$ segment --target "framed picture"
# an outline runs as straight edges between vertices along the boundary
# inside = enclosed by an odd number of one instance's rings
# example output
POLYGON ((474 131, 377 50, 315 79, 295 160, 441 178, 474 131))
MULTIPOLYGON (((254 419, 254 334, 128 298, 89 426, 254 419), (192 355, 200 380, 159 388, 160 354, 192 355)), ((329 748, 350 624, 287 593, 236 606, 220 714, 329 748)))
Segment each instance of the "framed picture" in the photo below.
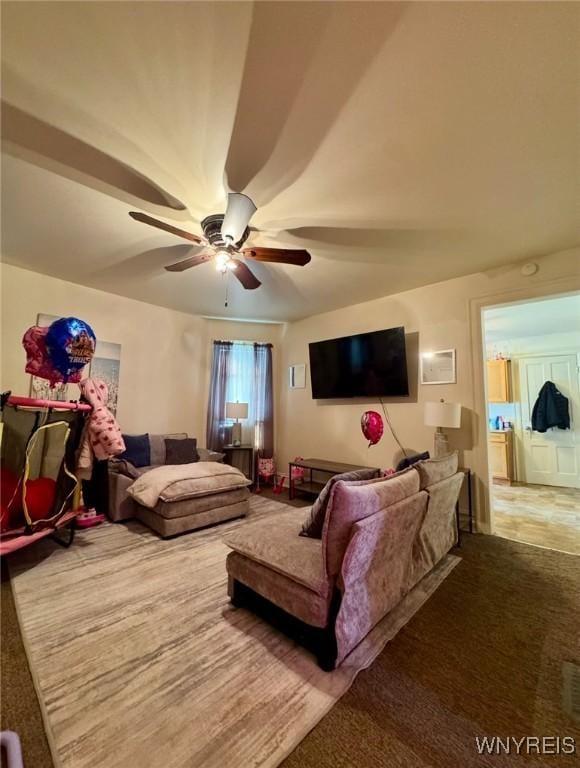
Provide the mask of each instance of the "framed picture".
POLYGON ((424 352, 420 354, 420 382, 425 385, 446 384, 456 383, 456 354, 455 349, 444 350, 429 352, 424 352))
POLYGON ((118 404, 119 378, 120 372, 121 345, 110 342, 105 342, 97 340, 95 354, 90 364, 88 375, 93 378, 99 378, 104 380, 108 388, 108 399, 107 406, 114 416, 116 415, 118 404))
MULTIPOLYGON (((115 416, 117 412, 120 368, 121 345, 116 343, 97 340, 95 354, 90 364, 83 372, 84 377, 94 377, 103 379, 107 384, 109 393, 107 406, 115 416)), ((77 384, 65 384, 61 383, 52 388, 47 380, 31 375, 30 390, 30 396, 35 398, 65 401, 70 400, 78 400, 80 394, 77 384)), ((40 313, 37 317, 36 326, 49 326, 59 317, 40 313)))
POLYGON ((289 388, 293 389, 296 388, 305 388, 306 384, 306 364, 297 364, 295 365, 289 366, 289 388))

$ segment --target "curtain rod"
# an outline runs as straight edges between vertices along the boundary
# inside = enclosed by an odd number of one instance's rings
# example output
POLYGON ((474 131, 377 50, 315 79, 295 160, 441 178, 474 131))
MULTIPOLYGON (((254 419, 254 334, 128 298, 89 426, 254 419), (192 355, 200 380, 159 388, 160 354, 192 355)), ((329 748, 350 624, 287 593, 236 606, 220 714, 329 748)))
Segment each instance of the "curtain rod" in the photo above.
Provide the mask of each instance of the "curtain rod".
POLYGON ((256 342, 240 340, 228 340, 214 339, 213 344, 227 344, 231 345, 235 344, 255 346, 266 347, 273 347, 272 343, 262 342, 256 342))

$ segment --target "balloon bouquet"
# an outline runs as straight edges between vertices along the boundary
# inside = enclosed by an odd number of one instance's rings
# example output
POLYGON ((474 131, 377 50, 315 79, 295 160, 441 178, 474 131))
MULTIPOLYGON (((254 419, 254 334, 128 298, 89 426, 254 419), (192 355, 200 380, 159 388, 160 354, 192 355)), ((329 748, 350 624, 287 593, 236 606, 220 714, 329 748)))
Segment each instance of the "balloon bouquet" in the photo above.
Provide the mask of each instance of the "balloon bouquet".
MULTIPOLYGON (((48 327, 33 326, 26 331, 22 340, 27 357, 25 372, 47 380, 53 390, 58 384, 77 383, 81 380, 83 368, 91 361, 95 351, 96 337, 90 326, 79 318, 69 317, 56 320, 48 327)), ((5 444, 2 451, 0 502, 0 531, 4 532, 13 527, 22 515, 23 502, 31 522, 49 517, 57 495, 57 483, 52 477, 40 477, 26 480, 16 466, 9 467, 4 461, 4 449, 9 452, 11 447, 5 444), (25 485, 24 500, 22 493, 23 481, 25 485)))
POLYGON ((25 371, 40 378, 47 379, 53 388, 59 383, 77 383, 81 380, 83 367, 91 361, 95 351, 96 337, 90 326, 82 320, 73 317, 57 319, 49 327, 33 326, 26 331, 22 341, 27 357, 25 371))

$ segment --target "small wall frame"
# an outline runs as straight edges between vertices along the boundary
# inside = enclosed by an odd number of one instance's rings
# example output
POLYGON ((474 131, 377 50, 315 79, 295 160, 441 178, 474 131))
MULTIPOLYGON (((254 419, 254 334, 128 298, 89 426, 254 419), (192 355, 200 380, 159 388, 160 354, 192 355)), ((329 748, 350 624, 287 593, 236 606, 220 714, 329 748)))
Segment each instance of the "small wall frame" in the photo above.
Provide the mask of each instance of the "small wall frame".
POLYGON ((297 364, 289 366, 288 371, 289 374, 288 385, 290 389, 301 389, 306 387, 306 364, 297 364))
POLYGON ((456 353, 455 349, 442 350, 425 352, 420 352, 420 383, 424 385, 447 384, 452 384, 456 383, 456 353))

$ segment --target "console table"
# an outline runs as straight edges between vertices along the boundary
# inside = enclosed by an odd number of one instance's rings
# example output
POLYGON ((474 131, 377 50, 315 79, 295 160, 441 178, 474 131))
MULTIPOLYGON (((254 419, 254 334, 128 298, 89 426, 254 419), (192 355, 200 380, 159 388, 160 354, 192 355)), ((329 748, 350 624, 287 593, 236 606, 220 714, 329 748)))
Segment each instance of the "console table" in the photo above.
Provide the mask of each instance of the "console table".
POLYGON ((297 459, 289 463, 289 499, 292 500, 296 491, 302 492, 317 496, 325 485, 327 480, 332 476, 348 472, 366 469, 379 469, 362 466, 329 461, 315 458, 308 458, 306 459, 297 459), (303 483, 295 484, 293 477, 293 469, 298 468, 309 471, 309 480, 303 483), (324 483, 313 481, 313 472, 321 473, 328 475, 324 483))

